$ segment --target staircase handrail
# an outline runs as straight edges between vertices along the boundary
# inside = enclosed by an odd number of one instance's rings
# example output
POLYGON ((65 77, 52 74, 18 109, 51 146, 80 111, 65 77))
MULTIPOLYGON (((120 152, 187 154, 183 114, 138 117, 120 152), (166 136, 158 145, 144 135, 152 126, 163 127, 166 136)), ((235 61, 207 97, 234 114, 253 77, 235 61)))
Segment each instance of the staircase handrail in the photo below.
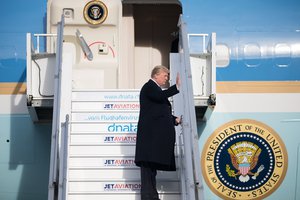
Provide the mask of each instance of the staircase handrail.
POLYGON ((68 176, 67 172, 68 164, 68 152, 70 127, 69 114, 67 114, 65 120, 65 122, 61 123, 61 143, 60 156, 61 160, 59 168, 59 176, 58 195, 58 200, 62 200, 66 199, 67 187, 67 180, 68 176))
POLYGON ((61 93, 61 78, 60 80, 61 75, 62 61, 63 39, 64 17, 63 15, 60 22, 58 22, 57 31, 57 35, 56 58, 56 65, 54 77, 54 94, 53 111, 52 132, 51 149, 50 162, 49 177, 48 200, 54 200, 55 198, 55 191, 57 188, 58 180, 59 152, 60 146, 59 148, 60 128, 61 130, 60 123, 61 119, 60 118, 60 111, 61 97, 60 99, 61 93))
POLYGON ((182 135, 184 154, 182 156, 184 160, 184 172, 185 184, 185 188, 182 194, 182 200, 198 200, 203 199, 202 188, 201 172, 200 165, 200 156, 198 142, 198 136, 197 129, 195 108, 192 81, 191 67, 190 62, 190 55, 188 41, 188 35, 186 29, 186 24, 183 20, 181 15, 178 23, 179 31, 179 58, 180 66, 176 65, 177 69, 175 71, 179 72, 181 80, 181 87, 179 97, 174 97, 174 110, 180 110, 179 107, 182 107, 181 110, 183 116, 182 121, 182 135))

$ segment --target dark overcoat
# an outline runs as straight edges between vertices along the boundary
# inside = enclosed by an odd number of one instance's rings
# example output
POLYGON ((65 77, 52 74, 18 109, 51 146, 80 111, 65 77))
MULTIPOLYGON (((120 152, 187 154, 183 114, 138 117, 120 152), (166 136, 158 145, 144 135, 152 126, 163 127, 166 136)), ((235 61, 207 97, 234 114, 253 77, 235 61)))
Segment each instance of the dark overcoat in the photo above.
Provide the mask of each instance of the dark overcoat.
POLYGON ((140 92, 140 110, 137 131, 137 136, 135 156, 135 162, 137 166, 149 166, 158 170, 169 171, 175 171, 176 169, 174 152, 175 142, 175 133, 176 117, 172 115, 171 105, 168 98, 178 93, 176 84, 165 90, 163 90, 151 79, 146 83, 145 83, 140 92))

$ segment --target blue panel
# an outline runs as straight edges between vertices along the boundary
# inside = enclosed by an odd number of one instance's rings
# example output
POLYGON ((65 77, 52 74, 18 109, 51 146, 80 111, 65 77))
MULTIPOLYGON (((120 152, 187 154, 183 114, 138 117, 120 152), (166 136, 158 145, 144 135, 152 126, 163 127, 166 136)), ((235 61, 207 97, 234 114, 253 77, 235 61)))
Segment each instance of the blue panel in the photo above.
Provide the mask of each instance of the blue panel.
POLYGON ((225 68, 217 68, 217 81, 271 81, 300 80, 300 28, 299 24, 300 14, 300 0, 275 1, 269 0, 242 0, 244 1, 236 0, 226 1, 220 0, 206 1, 184 0, 183 3, 184 12, 190 33, 206 33, 217 32, 217 43, 221 43, 227 45, 230 50, 230 65, 225 68))
MULTIPOLYGON (((217 68, 217 81, 291 81, 300 80, 300 59, 296 58, 298 59, 293 59, 292 63, 285 67, 279 67, 274 64, 275 59, 247 60, 247 62, 260 63, 259 65, 254 67, 250 67, 245 64, 245 60, 237 60, 231 59, 229 67, 223 68, 217 68)), ((282 62, 278 59, 276 59, 278 62, 282 62)), ((284 57, 282 60, 284 63, 284 57)))
POLYGON ((0 115, 0 178, 0 200, 36 200, 47 199, 50 154, 51 132, 51 124, 35 124, 34 125, 29 115, 0 115))
POLYGON ((0 20, 0 82, 22 82, 26 81, 26 33, 46 33, 46 0, 30 0, 26 1, 22 0, 16 0, 12 1, 1 1, 0 11, 1 15, 0 20))

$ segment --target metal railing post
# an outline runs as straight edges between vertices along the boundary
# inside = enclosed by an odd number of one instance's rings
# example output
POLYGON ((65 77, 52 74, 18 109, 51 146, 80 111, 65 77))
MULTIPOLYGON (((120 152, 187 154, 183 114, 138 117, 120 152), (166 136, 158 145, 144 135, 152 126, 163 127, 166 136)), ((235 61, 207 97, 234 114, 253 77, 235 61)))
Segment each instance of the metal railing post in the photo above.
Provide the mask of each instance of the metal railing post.
MULTIPOLYGON (((182 155, 184 160, 183 167, 184 172, 185 184, 184 183, 186 193, 182 195, 182 200, 203 200, 203 195, 201 189, 202 185, 200 163, 200 154, 199 150, 197 126, 194 98, 190 60, 189 43, 188 44, 189 37, 186 31, 186 25, 180 17, 178 26, 180 31, 179 34, 180 47, 178 56, 173 58, 179 60, 172 61, 177 68, 174 69, 175 71, 180 73, 181 83, 182 81, 179 97, 174 97, 174 109, 183 113, 182 126, 183 134, 182 132, 183 143, 184 155, 182 155)), ((200 35, 205 38, 208 35, 204 35, 200 35)), ((172 72, 174 76, 175 72, 172 72)))
POLYGON ((61 130, 60 123, 60 102, 61 86, 61 82, 60 78, 61 74, 62 56, 63 36, 64 19, 62 15, 62 20, 58 24, 58 29, 57 40, 59 45, 57 45, 56 58, 56 65, 54 81, 55 84, 54 89, 53 115, 52 130, 51 153, 50 157, 51 157, 50 163, 49 178, 48 200, 54 200, 56 192, 55 192, 57 184, 58 168, 59 157, 58 157, 60 152, 59 137, 61 136, 60 131, 61 130))

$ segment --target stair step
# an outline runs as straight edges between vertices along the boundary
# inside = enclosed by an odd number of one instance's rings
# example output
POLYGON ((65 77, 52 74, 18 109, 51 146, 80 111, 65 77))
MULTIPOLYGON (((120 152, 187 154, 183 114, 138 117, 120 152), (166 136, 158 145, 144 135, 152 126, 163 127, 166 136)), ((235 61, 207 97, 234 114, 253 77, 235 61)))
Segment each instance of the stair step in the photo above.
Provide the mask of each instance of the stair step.
POLYGON ((112 155, 121 156, 131 156, 135 155, 135 146, 128 146, 130 145, 123 146, 117 145, 113 146, 109 145, 103 145, 99 146, 95 145, 84 146, 80 145, 71 145, 69 151, 70 156, 77 155, 77 156, 81 155, 82 157, 83 155, 98 156, 112 155))
MULTIPOLYGON (((70 193, 68 196, 68 200, 139 200, 140 198, 140 194, 138 193, 116 193, 112 194, 102 193, 93 194, 89 193, 90 194, 78 193, 70 193)), ((181 200, 181 198, 180 194, 168 193, 164 193, 166 192, 159 194, 160 199, 165 200, 181 200)))
MULTIPOLYGON (((123 156, 109 155, 93 156, 87 155, 89 156, 71 156, 69 157, 69 161, 68 163, 70 168, 84 168, 99 169, 103 168, 110 169, 121 168, 119 169, 128 168, 139 168, 135 165, 134 160, 134 155, 130 156, 123 156)), ((174 157, 177 163, 179 162, 178 157, 174 157)))
POLYGON ((95 133, 136 133, 137 131, 137 123, 133 123, 129 122, 125 123, 126 122, 114 122, 108 123, 90 122, 80 123, 75 122, 71 122, 71 131, 74 133, 86 132, 95 133))
POLYGON ((108 101, 104 102, 98 101, 77 101, 73 100, 72 105, 72 110, 73 112, 88 111, 118 111, 116 112, 123 111, 138 111, 140 108, 139 102, 124 102, 108 101))
POLYGON ((135 111, 136 112, 122 112, 118 111, 120 112, 113 112, 115 113, 109 112, 102 113, 104 112, 93 112, 95 113, 86 112, 74 113, 74 112, 71 114, 72 118, 72 122, 84 123, 85 122, 96 122, 107 123, 111 123, 115 121, 122 122, 133 122, 137 123, 139 115, 139 112, 135 111))
POLYGON ((72 168, 121 168, 137 168, 134 162, 134 156, 129 156, 125 157, 109 155, 97 157, 93 157, 89 155, 88 157, 79 156, 79 157, 70 156, 69 159, 69 167, 72 168))
MULTIPOLYGON (((125 179, 126 181, 131 180, 139 180, 140 178, 140 169, 138 168, 118 168, 120 169, 106 168, 98 169, 84 168, 78 169, 80 168, 69 168, 69 172, 68 176, 70 181, 75 180, 85 180, 83 181, 90 180, 108 180, 121 179, 125 179)), ((168 172, 158 171, 157 174, 157 181, 162 180, 175 181, 179 181, 178 172, 168 172)))
POLYGON ((73 90, 72 95, 72 101, 88 101, 86 102, 93 101, 100 101, 109 102, 113 101, 118 102, 138 102, 139 100, 139 94, 138 90, 101 90, 101 93, 97 90, 83 90, 85 91, 79 90, 73 90))
POLYGON ((112 135, 106 134, 94 134, 90 135, 84 134, 72 134, 70 137, 70 145, 116 145, 116 144, 121 145, 135 145, 136 141, 136 134, 121 134, 115 135, 117 134, 112 135))
MULTIPOLYGON (((81 193, 79 192, 88 193, 102 192, 109 193, 117 193, 140 192, 140 189, 141 185, 139 181, 133 181, 125 180, 121 181, 117 180, 116 181, 112 180, 108 181, 73 181, 69 180, 68 189, 69 187, 69 193, 74 193, 72 192, 81 193)), ((180 184, 179 182, 169 181, 157 181, 157 188, 158 192, 167 192, 178 193, 179 190, 180 192, 180 184)))

